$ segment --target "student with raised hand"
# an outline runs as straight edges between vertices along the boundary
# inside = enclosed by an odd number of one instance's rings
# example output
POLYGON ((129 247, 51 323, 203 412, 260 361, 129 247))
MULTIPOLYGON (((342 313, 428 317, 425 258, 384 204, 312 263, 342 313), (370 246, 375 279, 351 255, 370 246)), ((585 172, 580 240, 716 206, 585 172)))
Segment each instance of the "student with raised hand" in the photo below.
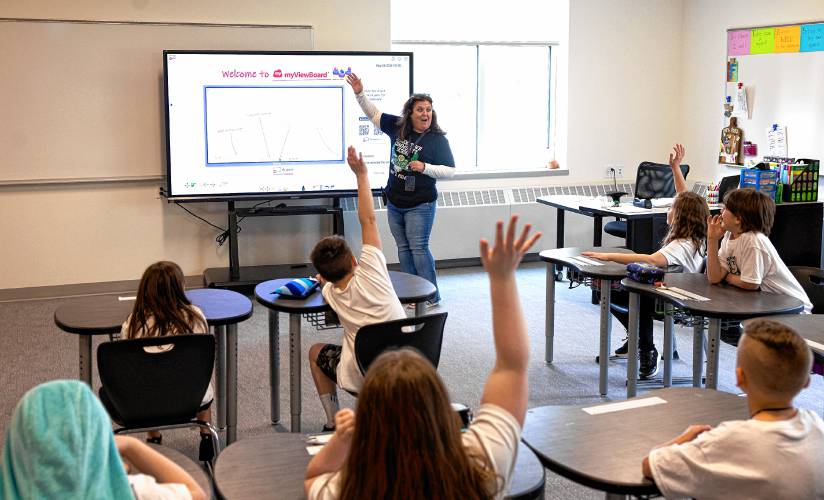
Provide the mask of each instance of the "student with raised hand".
POLYGON ((327 420, 322 430, 335 430, 335 415, 339 408, 336 385, 351 393, 359 393, 363 379, 354 354, 355 335, 361 327, 370 324, 405 318, 406 314, 395 292, 390 279, 375 216, 373 197, 370 187, 367 168, 362 156, 351 145, 348 149, 347 160, 350 168, 357 178, 358 192, 358 217, 361 225, 362 247, 360 258, 356 260, 345 240, 338 236, 325 237, 318 242, 311 253, 311 260, 318 273, 317 279, 322 283, 322 295, 337 314, 344 330, 342 345, 332 344, 313 344, 309 351, 310 368, 327 420))
MULTIPOLYGON (((766 195, 751 188, 730 190, 725 196, 722 214, 708 218, 707 242, 708 248, 707 273, 710 284, 725 283, 746 290, 761 290, 767 292, 792 296, 804 303, 804 313, 811 313, 812 305, 804 290, 781 259, 768 237, 774 221, 775 202, 766 195)), ((722 330, 721 339, 734 346, 740 334, 739 329, 737 325, 722 330)))
POLYGON ((135 438, 113 435, 107 413, 85 383, 71 379, 44 383, 27 392, 16 407, 6 432, 3 454, 0 460, 0 497, 6 500, 75 498, 107 500, 132 499, 205 499, 206 495, 190 475, 173 462, 135 438), (127 473, 124 461, 130 464, 131 471, 127 473))
POLYGON ((673 147, 673 152, 670 153, 668 162, 672 171, 675 188, 676 193, 686 192, 688 190, 686 181, 680 168, 680 165, 685 155, 685 147, 681 144, 676 143, 673 147))
POLYGON ((673 440, 652 450, 642 463, 643 474, 654 480, 663 495, 669 498, 729 499, 776 498, 808 499, 824 497, 824 421, 814 412, 794 407, 793 400, 798 393, 809 385, 812 354, 806 342, 792 329, 776 321, 759 318, 748 323, 739 343, 735 373, 737 386, 746 394, 750 419, 723 422, 716 428, 706 425, 693 425, 673 440))
MULTIPOLYGON (((707 219, 710 214, 708 206, 704 198, 692 192, 684 191, 677 194, 667 215, 669 230, 663 242, 663 247, 653 254, 582 252, 584 256, 625 264, 636 262, 645 262, 659 267, 680 266, 684 272, 696 273, 701 271, 706 252, 707 219)), ((639 327, 640 377, 645 380, 655 375, 658 369, 658 353, 653 340, 654 299, 642 295, 640 304, 639 327)), ((629 294, 625 291, 613 290, 611 296, 612 302, 627 306, 629 294)), ((628 313, 613 311, 612 314, 621 322, 624 327, 628 329, 628 313)), ((614 352, 618 356, 625 357, 628 351, 627 342, 614 352)), ((673 171, 680 171, 676 165, 673 171)))
MULTIPOLYGON (((176 263, 169 261, 159 261, 149 266, 144 272, 140 281, 133 310, 121 327, 121 339, 131 339, 157 337, 194 333, 210 334, 206 319, 201 310, 190 302, 185 293, 183 272, 176 263)), ((201 421, 210 422, 212 417, 210 407, 214 398, 214 390, 210 382, 196 417, 201 421)), ((199 456, 199 461, 212 461, 214 453, 211 434, 202 429, 200 433, 201 438, 199 456)), ((147 442, 162 444, 162 434, 157 431, 149 431, 147 442)), ((112 408, 104 387, 99 392, 106 408, 112 408)), ((163 348, 159 346, 146 348, 155 350, 163 348)))
POLYGON ((502 221, 498 223, 493 247, 484 239, 480 244, 481 261, 489 277, 496 361, 486 382, 475 421, 462 434, 460 418, 452 409, 446 388, 433 366, 415 350, 407 349, 385 352, 370 366, 358 398, 357 414, 346 408, 336 415, 337 427, 332 438, 310 462, 306 472, 305 488, 308 499, 365 498, 457 498, 476 499, 503 498, 513 471, 528 399, 528 377, 529 341, 517 289, 515 271, 523 256, 541 234, 530 235, 530 224, 516 237, 517 217, 513 217, 505 233, 502 221))

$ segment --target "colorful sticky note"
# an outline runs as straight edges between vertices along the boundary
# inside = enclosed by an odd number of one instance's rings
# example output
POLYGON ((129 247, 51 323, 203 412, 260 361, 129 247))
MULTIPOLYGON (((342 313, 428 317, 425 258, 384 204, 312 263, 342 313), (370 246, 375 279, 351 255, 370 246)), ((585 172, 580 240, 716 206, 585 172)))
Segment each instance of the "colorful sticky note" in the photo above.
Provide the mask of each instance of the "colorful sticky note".
POLYGON ((774 36, 775 50, 776 53, 785 52, 799 52, 801 33, 800 26, 786 26, 784 27, 776 27, 774 36))
POLYGON ((728 51, 728 56, 749 55, 750 51, 750 30, 741 30, 737 31, 728 31, 728 41, 727 45, 728 51))
POLYGON ((751 35, 750 54, 768 54, 774 52, 775 42, 775 28, 759 28, 751 30, 751 35))
POLYGON ((801 32, 800 51, 803 52, 824 51, 824 24, 810 24, 801 26, 801 32))

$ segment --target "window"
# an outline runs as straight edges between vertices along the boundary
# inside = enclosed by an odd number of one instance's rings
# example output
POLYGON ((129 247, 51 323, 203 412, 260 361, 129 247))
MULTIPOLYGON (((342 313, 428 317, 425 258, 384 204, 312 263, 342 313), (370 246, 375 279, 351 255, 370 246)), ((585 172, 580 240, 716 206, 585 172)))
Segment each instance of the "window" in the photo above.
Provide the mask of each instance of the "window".
POLYGON ((552 67, 552 47, 549 43, 445 42, 398 42, 393 43, 393 50, 414 52, 414 91, 432 95, 439 123, 447 133, 459 173, 486 172, 511 172, 543 169, 550 157, 554 134, 552 67))

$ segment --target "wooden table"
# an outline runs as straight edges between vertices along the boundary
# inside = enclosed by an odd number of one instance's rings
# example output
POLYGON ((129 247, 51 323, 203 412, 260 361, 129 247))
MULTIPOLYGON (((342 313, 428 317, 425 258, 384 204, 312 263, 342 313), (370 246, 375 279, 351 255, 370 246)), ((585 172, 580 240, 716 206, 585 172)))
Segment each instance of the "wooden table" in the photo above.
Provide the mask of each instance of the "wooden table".
MULTIPOLYGON (((824 315, 816 314, 794 314, 790 315, 782 315, 770 316, 768 318, 779 322, 793 329, 807 341, 810 346, 817 363, 824 363, 824 315)), ((747 323, 753 319, 743 322, 744 327, 747 323)))
POLYGON ((623 404, 656 397, 667 401, 662 404, 592 415, 582 410, 592 406, 546 406, 528 410, 522 439, 536 454, 545 467, 558 474, 583 485, 607 492, 608 499, 614 495, 648 495, 660 493, 654 483, 644 478, 641 469, 642 461, 653 447, 666 442, 680 434, 691 424, 705 424, 716 425, 722 421, 748 418, 746 399, 732 394, 707 389, 685 388, 669 388, 653 391, 641 398, 634 398, 617 404, 623 404))
MULTIPOLYGON (((252 316, 252 303, 247 297, 232 291, 212 288, 186 290, 186 294, 190 301, 202 310, 217 340, 216 361, 216 375, 218 411, 216 417, 218 427, 225 428, 227 444, 233 442, 236 436, 237 396, 237 324, 252 316)), ((107 295, 88 298, 64 304, 55 311, 54 320, 59 328, 68 333, 77 334, 79 339, 79 378, 91 386, 92 378, 92 335, 119 335, 123 323, 132 311, 134 300, 120 300, 117 296, 107 295)))
MULTIPOLYGON (((216 460, 214 478, 217 491, 228 500, 240 500, 295 499, 304 498, 304 477, 307 466, 311 458, 306 449, 307 445, 305 435, 293 433, 277 433, 241 440, 224 449, 216 460)), ((506 498, 510 499, 543 498, 545 471, 538 459, 527 447, 519 447, 515 469, 506 498)))
POLYGON ((213 496, 213 491, 212 482, 210 478, 201 466, 201 465, 175 449, 165 446, 148 443, 150 447, 163 455, 179 466, 190 475, 206 494, 209 499, 213 496))
MULTIPOLYGON (((258 284, 255 289, 255 296, 258 302, 269 309, 269 364, 270 386, 270 416, 272 424, 278 424, 280 420, 280 393, 279 313, 289 313, 290 363, 290 392, 291 432, 300 432, 301 398, 301 367, 302 361, 301 338, 301 315, 331 311, 331 307, 325 302, 320 291, 314 293, 304 300, 283 299, 273 292, 292 279, 275 279, 258 284)), ((403 303, 414 303, 416 307, 416 315, 422 314, 426 302, 435 296, 436 288, 431 282, 418 276, 400 272, 390 271, 389 275, 398 298, 403 303)))
MULTIPOLYGON (((541 260, 547 262, 546 281, 545 344, 545 361, 550 364, 553 360, 555 309, 555 279, 556 269, 563 267, 571 268, 586 277, 600 280, 600 338, 599 361, 599 394, 606 396, 608 391, 608 367, 611 331, 610 291, 613 281, 623 279, 626 275, 626 265, 613 262, 603 261, 587 258, 601 265, 587 265, 583 262, 574 259, 586 251, 593 251, 623 253, 633 253, 625 248, 614 248, 594 247, 586 248, 570 247, 549 250, 545 250, 539 253, 541 260)), ((627 370, 629 376, 631 367, 635 366, 633 373, 637 374, 637 359, 628 356, 627 370)))
MULTIPOLYGON (((694 327, 693 352, 693 386, 700 387, 703 368, 703 318, 709 319, 706 386, 713 389, 717 388, 719 355, 720 323, 722 319, 740 320, 761 316, 768 316, 791 313, 800 313, 803 309, 803 303, 797 299, 789 296, 756 291, 748 291, 726 284, 711 285, 706 275, 698 273, 673 273, 666 275, 665 280, 669 288, 677 288, 710 299, 706 301, 676 298, 666 294, 662 289, 628 279, 621 280, 621 285, 630 292, 629 308, 630 312, 629 319, 628 359, 633 359, 632 353, 637 352, 638 334, 638 314, 641 294, 650 295, 682 309, 694 317, 699 318, 694 327)), ((665 356, 672 357, 671 341, 669 346, 665 345, 665 356)), ((671 374, 664 373, 665 385, 671 374)))

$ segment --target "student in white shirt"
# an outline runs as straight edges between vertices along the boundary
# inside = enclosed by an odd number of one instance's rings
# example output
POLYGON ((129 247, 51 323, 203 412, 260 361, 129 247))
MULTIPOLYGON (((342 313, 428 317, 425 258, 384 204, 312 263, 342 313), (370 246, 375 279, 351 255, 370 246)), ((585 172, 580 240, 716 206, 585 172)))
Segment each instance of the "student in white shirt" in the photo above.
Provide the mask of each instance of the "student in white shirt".
MULTIPOLYGON (((706 252, 706 222, 710 213, 706 201, 698 195, 686 190, 686 184, 679 167, 685 152, 683 145, 676 144, 669 160, 676 186, 677 194, 667 215, 669 230, 663 242, 663 248, 652 254, 584 252, 584 256, 626 264, 637 262, 649 263, 661 267, 680 266, 683 272, 701 273, 706 252)), ((639 326, 640 377, 644 380, 656 375, 658 368, 658 352, 654 345, 653 336, 654 299, 642 296, 640 305, 639 326)), ((613 290, 610 297, 614 304, 628 305, 628 292, 613 290)), ((628 325, 628 314, 616 311, 611 312, 627 329, 628 325)), ((619 356, 627 356, 627 343, 614 352, 619 356)))
MULTIPOLYGON (((811 313, 812 305, 804 290, 783 262, 768 237, 774 221, 775 202, 767 196, 750 188, 732 190, 725 196, 722 214, 708 218, 707 242, 708 246, 707 273, 711 284, 725 283, 746 290, 758 290, 795 297, 804 303, 804 313, 811 313)), ((736 327, 722 331, 722 340, 735 345, 740 330, 736 327)))
POLYGON ((517 290, 515 271, 522 257, 540 235, 529 236, 529 225, 516 237, 517 217, 513 217, 505 236, 502 222, 498 222, 494 246, 481 240, 480 255, 490 281, 496 362, 487 380, 476 419, 462 435, 459 415, 452 410, 446 388, 432 365, 420 355, 411 350, 385 352, 370 366, 358 399, 357 415, 347 408, 336 415, 336 431, 332 438, 310 462, 306 472, 305 488, 308 499, 365 498, 458 498, 474 499, 503 498, 513 469, 528 399, 528 376, 529 344, 517 290))
POLYGON ((373 197, 370 187, 367 168, 363 158, 350 146, 348 150, 347 162, 357 178, 358 192, 358 215, 361 226, 363 244, 360 259, 356 260, 345 240, 337 236, 326 237, 317 243, 311 254, 311 260, 318 273, 317 279, 323 284, 322 293, 325 299, 337 314, 344 330, 342 345, 332 344, 313 344, 309 351, 310 368, 327 420, 322 430, 334 430, 335 416, 339 408, 336 390, 336 385, 351 393, 359 392, 363 379, 356 361, 354 351, 354 341, 358 330, 364 325, 406 318, 406 314, 395 292, 390 279, 375 216, 373 197))
POLYGON ((693 425, 672 441, 652 450, 642 464, 644 475, 653 479, 663 495, 668 498, 729 499, 777 498, 800 499, 824 498, 824 422, 815 412, 793 407, 793 399, 801 390, 809 385, 812 354, 806 343, 795 331, 776 321, 762 319, 749 322, 739 342, 736 374, 737 386, 746 393, 750 420, 726 421, 715 428, 708 425, 693 425))

